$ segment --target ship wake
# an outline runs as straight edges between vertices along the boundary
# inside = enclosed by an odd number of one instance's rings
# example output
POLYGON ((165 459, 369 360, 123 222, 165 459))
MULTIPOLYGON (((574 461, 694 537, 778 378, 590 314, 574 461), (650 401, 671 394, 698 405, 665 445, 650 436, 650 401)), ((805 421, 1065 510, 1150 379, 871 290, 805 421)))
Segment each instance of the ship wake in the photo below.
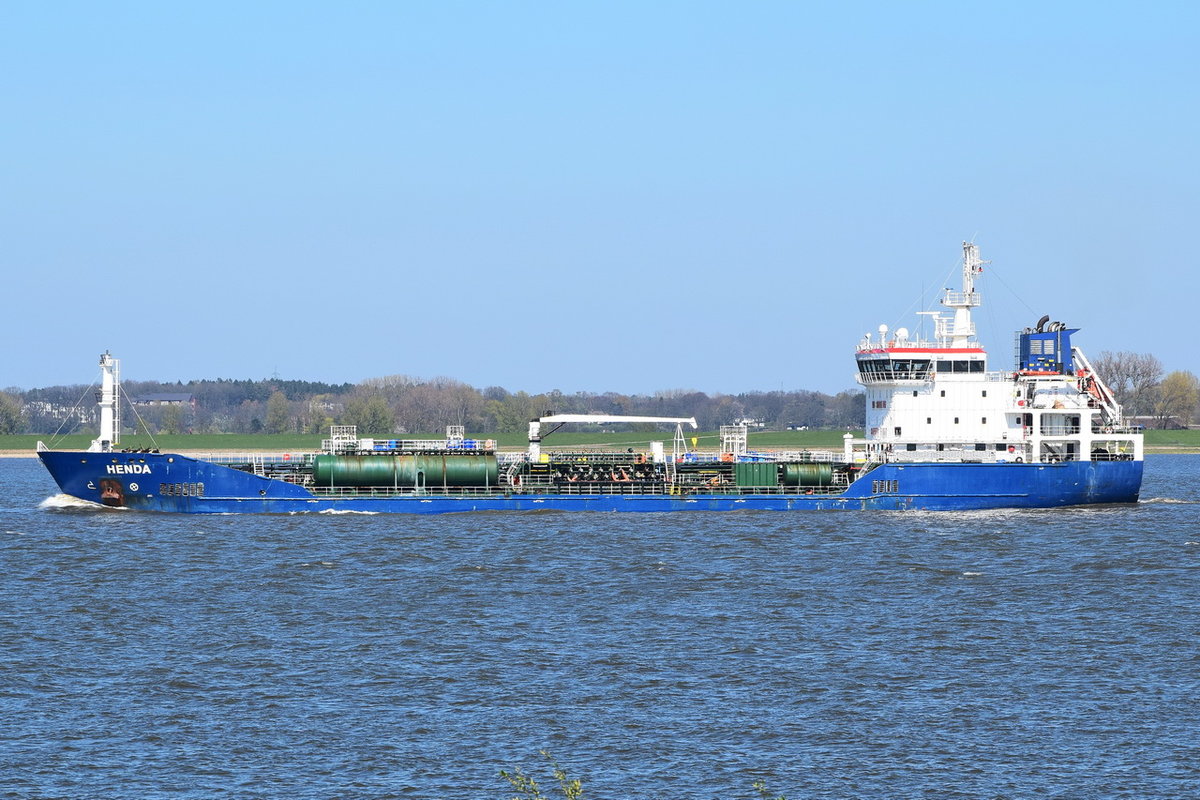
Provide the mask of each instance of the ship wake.
POLYGON ((39 509, 62 510, 129 510, 124 508, 113 508, 65 494, 57 494, 44 499, 39 505, 39 509))

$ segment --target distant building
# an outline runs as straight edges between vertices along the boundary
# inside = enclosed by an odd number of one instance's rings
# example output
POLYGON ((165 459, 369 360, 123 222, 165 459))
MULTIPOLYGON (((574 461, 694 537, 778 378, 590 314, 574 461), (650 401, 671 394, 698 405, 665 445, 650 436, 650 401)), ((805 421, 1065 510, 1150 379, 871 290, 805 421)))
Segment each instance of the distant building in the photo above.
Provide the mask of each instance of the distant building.
POLYGON ((88 405, 71 407, 43 401, 30 401, 22 406, 23 413, 28 417, 33 418, 39 417, 63 420, 71 419, 83 424, 89 423, 95 416, 95 406, 88 405))
POLYGON ((144 407, 161 406, 189 406, 195 411, 196 403, 194 395, 187 393, 152 393, 131 398, 132 405, 144 407))

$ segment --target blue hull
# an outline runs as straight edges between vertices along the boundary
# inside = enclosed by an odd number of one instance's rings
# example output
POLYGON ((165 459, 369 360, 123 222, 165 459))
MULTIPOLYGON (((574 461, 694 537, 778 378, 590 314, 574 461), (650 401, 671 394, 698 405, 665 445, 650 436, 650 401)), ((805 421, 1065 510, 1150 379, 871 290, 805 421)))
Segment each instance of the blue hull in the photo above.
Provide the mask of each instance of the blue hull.
POLYGON ((428 514, 479 511, 531 511, 536 510, 626 512, 769 510, 952 510, 1055 507, 1075 505, 1137 502, 1144 464, 1139 461, 1075 461, 1045 464, 989 463, 920 463, 890 464, 877 467, 840 494, 569 494, 491 490, 449 495, 431 491, 425 494, 403 493, 316 495, 300 486, 176 454, 93 453, 73 451, 40 451, 39 456, 64 493, 86 501, 144 510, 185 513, 286 513, 343 512, 428 514))

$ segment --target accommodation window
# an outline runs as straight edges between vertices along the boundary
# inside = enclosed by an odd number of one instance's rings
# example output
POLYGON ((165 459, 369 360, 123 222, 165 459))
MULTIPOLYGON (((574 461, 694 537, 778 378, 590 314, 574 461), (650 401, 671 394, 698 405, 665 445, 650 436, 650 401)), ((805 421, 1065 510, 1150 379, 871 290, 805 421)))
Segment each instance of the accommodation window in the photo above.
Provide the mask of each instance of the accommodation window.
POLYGON ((927 424, 932 424, 932 419, 931 417, 927 417, 927 424))
POLYGON ((945 390, 941 390, 940 395, 941 397, 945 397, 946 395, 946 394, 945 390))
POLYGON ((901 427, 898 426, 894 428, 894 435, 898 437, 901 436, 901 427))
POLYGON ((987 390, 982 390, 982 397, 987 397, 987 390))
POLYGON ((984 451, 987 449, 986 444, 981 443, 977 443, 975 446, 975 450, 978 451, 984 451))
POLYGON ((984 425, 988 424, 987 423, 987 419, 988 418, 985 417, 981 418, 981 423, 984 425))
POLYGON ((960 418, 956 417, 954 419, 954 424, 959 424, 959 419, 960 418))
POLYGON ((914 443, 910 443, 906 445, 906 450, 911 452, 912 451, 916 451, 917 447, 918 446, 914 443))

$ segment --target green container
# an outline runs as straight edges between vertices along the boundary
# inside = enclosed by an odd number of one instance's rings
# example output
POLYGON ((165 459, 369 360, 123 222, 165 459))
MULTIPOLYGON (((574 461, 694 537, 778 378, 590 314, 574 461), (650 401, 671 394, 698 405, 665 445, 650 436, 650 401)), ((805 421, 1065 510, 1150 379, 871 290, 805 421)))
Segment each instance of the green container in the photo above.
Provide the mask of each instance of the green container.
POLYGON ((778 464, 771 462, 739 462, 734 464, 734 475, 736 487, 774 487, 779 485, 778 473, 778 464))
POLYGON ((495 453, 471 455, 408 455, 350 456, 319 455, 314 458, 313 469, 315 485, 323 487, 362 487, 429 488, 450 487, 497 486, 499 470, 495 453))
POLYGON ((788 463, 783 465, 783 483, 787 486, 830 486, 833 481, 833 470, 831 465, 827 463, 788 463))

